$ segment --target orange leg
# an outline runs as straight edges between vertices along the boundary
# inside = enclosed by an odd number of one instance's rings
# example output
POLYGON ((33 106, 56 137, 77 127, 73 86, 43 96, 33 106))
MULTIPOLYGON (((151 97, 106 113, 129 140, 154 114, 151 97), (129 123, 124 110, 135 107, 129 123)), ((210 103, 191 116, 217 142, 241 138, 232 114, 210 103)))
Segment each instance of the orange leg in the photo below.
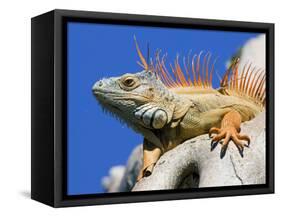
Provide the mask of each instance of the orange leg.
POLYGON ((249 136, 240 134, 241 116, 237 111, 233 110, 225 114, 221 123, 221 128, 218 128, 214 127, 209 130, 209 134, 210 138, 213 133, 214 133, 218 134, 212 138, 212 143, 216 143, 221 141, 223 138, 222 146, 222 150, 221 155, 224 155, 228 145, 229 141, 232 140, 237 147, 242 157, 243 155, 243 151, 245 146, 249 148, 250 140, 249 136), (242 140, 244 140, 248 142, 248 144, 243 143, 242 140))
POLYGON ((160 157, 162 153, 159 147, 156 146, 149 142, 145 139, 143 145, 143 164, 142 169, 141 169, 137 178, 137 182, 138 181, 142 178, 151 175, 151 174, 156 163, 160 157))

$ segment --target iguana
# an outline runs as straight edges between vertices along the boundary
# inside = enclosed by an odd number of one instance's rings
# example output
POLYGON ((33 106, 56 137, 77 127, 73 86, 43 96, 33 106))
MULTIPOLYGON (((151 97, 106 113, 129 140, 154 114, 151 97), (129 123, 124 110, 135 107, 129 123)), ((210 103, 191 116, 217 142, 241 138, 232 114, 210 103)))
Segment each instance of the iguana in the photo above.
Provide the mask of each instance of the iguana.
POLYGON ((229 141, 233 141, 242 156, 244 147, 250 144, 250 136, 240 134, 240 122, 251 120, 265 108, 265 70, 255 68, 249 63, 243 66, 241 72, 238 59, 231 65, 222 78, 218 89, 211 87, 215 61, 210 66, 211 54, 201 52, 184 62, 185 74, 180 65, 177 57, 173 65, 170 64, 172 73, 168 71, 165 62, 165 54, 161 59, 158 51, 154 60, 146 61, 137 43, 136 48, 141 62, 137 62, 145 69, 136 73, 127 73, 119 77, 113 77, 100 80, 95 83, 92 90, 102 107, 108 110, 137 132, 144 136, 143 149, 143 165, 138 177, 138 182, 142 177, 151 175, 154 166, 160 157, 164 153, 182 143, 186 140, 199 135, 209 133, 210 137, 216 134, 212 139, 212 144, 221 142, 221 158, 227 149, 229 141), (243 141, 248 141, 246 145, 243 141))

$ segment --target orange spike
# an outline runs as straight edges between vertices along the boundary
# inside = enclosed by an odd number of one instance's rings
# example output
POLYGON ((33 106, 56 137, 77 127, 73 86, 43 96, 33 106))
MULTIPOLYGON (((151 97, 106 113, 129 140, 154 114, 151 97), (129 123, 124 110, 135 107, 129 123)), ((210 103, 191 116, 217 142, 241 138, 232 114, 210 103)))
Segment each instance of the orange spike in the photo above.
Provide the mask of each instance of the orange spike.
POLYGON ((183 86, 183 84, 182 80, 178 71, 178 69, 177 64, 175 59, 174 64, 174 71, 173 71, 177 79, 178 83, 180 83, 181 86, 183 86))
POLYGON ((230 67, 229 67, 226 72, 225 72, 221 81, 220 84, 221 87, 226 88, 227 87, 229 82, 229 78, 231 74, 231 72, 230 67))
POLYGON ((249 89, 248 90, 249 86, 250 82, 251 82, 251 78, 254 73, 253 72, 255 71, 256 67, 254 67, 251 71, 249 75, 249 77, 246 82, 245 94, 247 94, 249 89))
POLYGON ((167 75, 167 76, 170 81, 172 85, 172 86, 176 86, 176 84, 174 80, 170 74, 166 67, 164 57, 165 59, 165 55, 164 54, 161 60, 161 65, 163 70, 167 75))
POLYGON ((157 58, 159 55, 160 50, 157 49, 155 53, 155 57, 153 61, 151 58, 151 62, 153 62, 153 67, 157 78, 159 78, 159 76, 160 70, 157 62, 157 58))
POLYGON ((255 92, 253 97, 255 98, 259 98, 260 94, 261 96, 261 91, 264 85, 264 78, 265 74, 259 83, 257 88, 255 92))
POLYGON ((194 66, 194 59, 195 59, 197 55, 195 54, 192 58, 192 63, 191 61, 192 68, 193 78, 194 86, 198 86, 197 80, 196 73, 194 66))
POLYGON ((232 77, 231 81, 232 80, 231 82, 233 91, 234 90, 236 90, 236 86, 238 73, 239 62, 239 58, 235 58, 237 59, 234 59, 232 66, 232 77))
POLYGON ((137 60, 137 64, 143 68, 144 70, 145 68, 145 66, 138 61, 137 60))
POLYGON ((248 63, 246 63, 243 67, 241 77, 240 75, 239 89, 239 93, 242 93, 243 91, 242 86, 244 78, 245 70, 248 63))
POLYGON ((254 74, 254 77, 250 80, 249 81, 249 86, 248 90, 246 94, 250 95, 251 90, 252 92, 253 85, 254 85, 257 74, 258 71, 254 71, 254 70, 250 73, 254 74))
POLYGON ((157 68, 159 69, 159 76, 161 80, 166 86, 170 86, 170 85, 167 80, 165 76, 164 75, 164 74, 161 70, 159 64, 157 68))
POLYGON ((157 79, 161 79, 160 76, 160 70, 158 65, 156 62, 155 68, 155 72, 157 79))
POLYGON ((166 85, 170 87, 171 87, 171 85, 169 81, 165 75, 166 74, 161 73, 161 79, 164 83, 166 85))
POLYGON ((188 81, 188 85, 190 86, 194 85, 193 84, 190 78, 188 67, 186 64, 185 57, 183 59, 183 63, 186 75, 187 75, 188 81))
POLYGON ((229 88, 232 90, 234 90, 235 83, 235 79, 236 67, 237 65, 235 61, 231 66, 231 74, 229 88))
POLYGON ((245 93, 246 93, 245 84, 248 78, 249 71, 251 67, 252 63, 250 63, 247 69, 246 74, 243 80, 242 88, 242 92, 245 93))
POLYGON ((237 93, 238 90, 238 76, 239 70, 238 72, 239 67, 239 63, 237 60, 237 63, 235 67, 235 71, 234 82, 234 88, 237 93))
POLYGON ((171 86, 165 82, 165 79, 159 65, 157 64, 158 75, 159 79, 167 86, 171 86))
POLYGON ((206 69, 206 60, 209 55, 209 52, 207 52, 204 57, 202 69, 202 73, 204 77, 204 72, 205 72, 204 87, 208 87, 209 86, 208 75, 208 71, 206 69))
POLYGON ((176 82, 175 80, 176 86, 182 86, 179 80, 179 78, 175 70, 172 65, 171 63, 170 66, 170 67, 174 76, 175 76, 176 82))
POLYGON ((259 83, 258 87, 254 95, 254 98, 258 98, 262 89, 264 85, 265 77, 265 73, 259 83))
POLYGON ((258 97, 256 99, 257 101, 263 104, 263 103, 265 100, 265 88, 264 86, 260 93, 258 97))
POLYGON ((178 59, 178 55, 175 63, 176 66, 176 70, 180 78, 181 84, 186 87, 187 86, 188 86, 186 79, 179 64, 178 59))
POLYGON ((262 93, 261 98, 260 98, 262 102, 264 102, 266 97, 265 95, 266 91, 265 90, 265 86, 262 91, 262 93))
POLYGON ((234 89, 235 76, 236 70, 235 69, 237 64, 236 60, 232 65, 231 68, 231 72, 230 85, 230 89, 234 90, 232 89, 234 89))
POLYGON ((256 87, 261 75, 262 75, 263 71, 264 70, 261 69, 257 70, 252 81, 248 94, 249 96, 253 96, 253 93, 256 87))
POLYGON ((194 82, 191 78, 191 72, 192 70, 190 64, 190 59, 191 49, 188 54, 187 62, 188 60, 187 64, 187 68, 185 65, 186 71, 188 74, 189 81, 190 85, 194 86, 194 82))
POLYGON ((200 69, 200 58, 203 52, 202 50, 197 57, 196 64, 196 73, 198 76, 198 82, 199 86, 202 86, 203 82, 201 78, 200 69))
POLYGON ((152 58, 150 58, 149 63, 149 70, 153 72, 155 71, 155 66, 153 61, 152 58))
POLYGON ((212 85, 212 78, 213 80, 212 76, 213 78, 214 67, 218 58, 219 57, 216 57, 213 62, 210 74, 209 83, 211 87, 212 85))
MULTIPOLYGON (((207 60, 206 71, 206 73, 209 77, 209 65, 212 54, 210 52, 207 60)), ((208 86, 211 86, 211 83, 208 79, 208 86)))
POLYGON ((165 71, 164 69, 163 71, 162 62, 161 64, 159 57, 159 53, 156 58, 157 63, 161 73, 160 72, 161 76, 162 79, 160 80, 163 80, 165 83, 166 84, 169 86, 173 85, 172 84, 165 71))
POLYGON ((231 83, 233 79, 232 78, 233 74, 233 70, 234 66, 236 63, 237 62, 233 62, 228 68, 226 72, 224 74, 222 80, 221 78, 220 86, 226 88, 227 86, 230 90, 231 88, 231 83))
POLYGON ((162 81, 163 81, 170 86, 169 79, 168 81, 167 76, 165 72, 166 71, 163 71, 162 67, 162 63, 161 63, 159 58, 159 54, 158 52, 156 59, 157 64, 159 71, 160 76, 162 81))
POLYGON ((141 49, 140 51, 135 35, 134 38, 137 51, 138 54, 144 69, 147 70, 149 69, 147 68, 149 68, 147 63, 142 53, 141 54, 141 49))

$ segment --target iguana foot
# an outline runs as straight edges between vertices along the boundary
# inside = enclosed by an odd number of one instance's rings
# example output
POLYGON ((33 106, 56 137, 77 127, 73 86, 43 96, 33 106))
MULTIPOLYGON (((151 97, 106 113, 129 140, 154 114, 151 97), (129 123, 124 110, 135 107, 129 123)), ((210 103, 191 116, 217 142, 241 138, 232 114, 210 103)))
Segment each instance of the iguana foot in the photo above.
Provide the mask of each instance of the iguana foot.
POLYGON ((143 148, 143 164, 142 168, 139 173, 137 178, 137 182, 141 180, 144 177, 150 176, 152 174, 154 167, 156 164, 161 155, 162 152, 161 151, 158 147, 154 145, 150 142, 148 140, 144 139, 143 148))
POLYGON ((221 158, 225 155, 226 149, 231 139, 238 149, 241 156, 243 157, 243 153, 244 147, 249 147, 250 143, 250 139, 249 136, 240 134, 240 126, 241 120, 240 115, 237 111, 232 111, 225 115, 225 116, 222 121, 221 128, 218 128, 214 127, 209 130, 209 136, 211 137, 213 133, 218 134, 213 137, 212 138, 212 145, 214 144, 216 145, 219 141, 222 145, 221 154, 221 158), (247 141, 247 144, 246 144, 242 141, 247 141))
POLYGON ((231 140, 232 140, 238 149, 241 155, 243 155, 244 146, 245 147, 249 147, 250 141, 250 140, 249 136, 245 135, 240 135, 234 127, 229 127, 221 129, 213 127, 214 128, 211 128, 209 132, 209 136, 211 137, 213 133, 214 133, 218 134, 212 138, 212 143, 215 143, 220 142, 222 145, 222 151, 225 151, 230 141, 231 140), (243 140, 248 142, 247 143, 246 145, 243 141, 243 140))

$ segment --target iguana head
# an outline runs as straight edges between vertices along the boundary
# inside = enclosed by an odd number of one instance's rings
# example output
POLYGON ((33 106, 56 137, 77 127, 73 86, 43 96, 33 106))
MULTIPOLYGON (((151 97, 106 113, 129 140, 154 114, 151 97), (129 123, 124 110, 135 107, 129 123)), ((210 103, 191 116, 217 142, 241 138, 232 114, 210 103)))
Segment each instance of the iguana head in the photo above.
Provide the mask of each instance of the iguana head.
POLYGON ((159 129, 165 126, 165 124, 169 123, 172 119, 175 106, 173 102, 175 95, 169 91, 157 77, 155 74, 149 71, 142 71, 137 73, 128 73, 118 77, 105 78, 96 82, 92 89, 93 93, 103 107, 115 115, 116 115, 130 125, 137 126, 141 126, 150 129, 159 129))

